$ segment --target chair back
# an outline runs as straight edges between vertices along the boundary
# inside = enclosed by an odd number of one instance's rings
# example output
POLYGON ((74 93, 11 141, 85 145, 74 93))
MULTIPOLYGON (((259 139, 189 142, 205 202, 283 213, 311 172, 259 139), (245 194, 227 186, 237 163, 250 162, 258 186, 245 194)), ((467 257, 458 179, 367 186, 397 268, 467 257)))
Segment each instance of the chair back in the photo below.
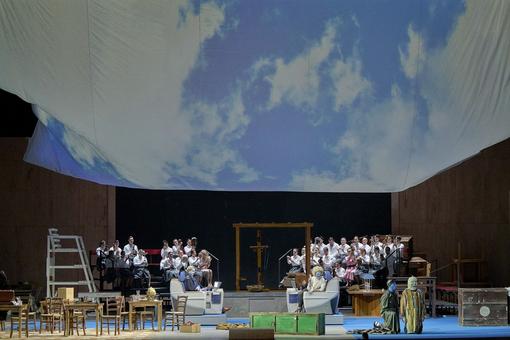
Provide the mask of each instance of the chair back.
POLYGON ((122 296, 118 296, 114 297, 110 297, 106 299, 106 303, 104 316, 105 315, 111 315, 109 316, 116 315, 120 315, 123 309, 124 305, 124 297, 122 296))
POLYGON ((339 292, 339 286, 340 282, 338 277, 335 277, 328 281, 326 287, 325 291, 328 292, 339 292))
POLYGON ((64 302, 62 298, 55 297, 49 299, 49 312, 51 313, 58 314, 62 314, 63 312, 64 306, 64 302))
POLYGON ((177 312, 181 312, 184 314, 186 314, 186 309, 188 296, 178 296, 176 301, 174 305, 174 301, 172 298, 172 306, 173 310, 177 312))

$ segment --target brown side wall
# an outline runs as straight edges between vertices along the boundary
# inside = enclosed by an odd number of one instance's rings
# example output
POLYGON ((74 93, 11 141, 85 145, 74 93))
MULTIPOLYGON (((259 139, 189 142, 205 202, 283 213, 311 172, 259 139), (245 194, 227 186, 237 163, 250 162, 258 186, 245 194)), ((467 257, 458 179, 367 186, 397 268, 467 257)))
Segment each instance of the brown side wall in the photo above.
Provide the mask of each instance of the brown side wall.
MULTIPOLYGON (((30 281, 45 288, 46 281, 46 253, 48 228, 53 226, 59 229, 60 234, 82 235, 87 249, 95 249, 99 240, 104 239, 110 242, 115 236, 115 188, 96 184, 62 175, 23 162, 23 155, 29 139, 23 138, 0 138, 0 253, 2 257, 0 268, 5 270, 11 284, 20 281, 30 281)), ((64 260, 58 264, 77 261, 72 255, 63 254, 64 260)), ((80 274, 60 274, 56 279, 73 277, 80 278, 80 274)))
MULTIPOLYGON (((453 258, 457 257, 457 242, 461 243, 462 258, 481 258, 488 261, 486 272, 489 281, 495 286, 510 286, 510 271, 508 264, 510 245, 510 202, 510 138, 500 143, 484 150, 474 157, 433 177, 419 185, 399 193, 392 194, 392 229, 395 234, 414 234, 414 247, 416 251, 427 253, 427 259, 439 267, 451 263, 453 258)), ((450 269, 439 272, 439 279, 443 281, 451 280, 450 269)), ((473 275, 473 267, 468 267, 466 275, 473 275)))

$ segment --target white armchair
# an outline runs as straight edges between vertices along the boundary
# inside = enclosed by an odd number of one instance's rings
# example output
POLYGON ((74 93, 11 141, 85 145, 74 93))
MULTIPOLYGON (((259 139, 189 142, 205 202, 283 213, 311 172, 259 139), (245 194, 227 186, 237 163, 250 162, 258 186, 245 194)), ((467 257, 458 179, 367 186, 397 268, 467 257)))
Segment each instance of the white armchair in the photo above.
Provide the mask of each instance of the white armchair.
POLYGON ((185 291, 181 281, 173 277, 170 282, 170 294, 173 301, 174 305, 176 305, 178 296, 184 296, 188 297, 187 302, 186 311, 186 315, 203 315, 205 311, 206 303, 206 296, 203 292, 197 291, 185 291))
POLYGON ((303 302, 305 311, 309 313, 315 313, 336 314, 339 298, 339 278, 334 278, 328 281, 324 292, 304 292, 303 297, 303 302))
POLYGON ((223 300, 224 294, 223 289, 215 289, 212 291, 185 291, 181 282, 178 279, 174 278, 170 282, 170 290, 171 298, 176 304, 178 296, 187 296, 186 316, 187 315, 221 314, 223 309, 223 300))

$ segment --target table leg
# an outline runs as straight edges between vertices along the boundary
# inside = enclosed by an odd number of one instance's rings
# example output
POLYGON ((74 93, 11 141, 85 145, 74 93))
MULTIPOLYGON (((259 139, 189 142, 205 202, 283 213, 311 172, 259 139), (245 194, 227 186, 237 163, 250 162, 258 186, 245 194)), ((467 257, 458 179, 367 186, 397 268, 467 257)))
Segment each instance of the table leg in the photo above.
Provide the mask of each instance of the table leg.
POLYGON ((20 339, 22 335, 22 322, 23 310, 24 309, 20 308, 18 314, 19 315, 18 322, 18 335, 20 339))
POLYGON ((158 303, 158 331, 160 332, 162 329, 162 302, 158 303))
POLYGON ((133 308, 131 304, 129 304, 129 312, 128 316, 129 330, 132 331, 133 331, 133 324, 132 320, 133 308))
MULTIPOLYGON (((29 316, 28 311, 28 307, 26 311, 26 316, 25 321, 26 331, 25 331, 27 339, 29 337, 28 322, 29 316)), ((34 329, 35 327, 35 321, 34 323, 34 329)))
POLYGON ((98 305, 96 308, 96 337, 99 335, 99 320, 100 308, 98 305))

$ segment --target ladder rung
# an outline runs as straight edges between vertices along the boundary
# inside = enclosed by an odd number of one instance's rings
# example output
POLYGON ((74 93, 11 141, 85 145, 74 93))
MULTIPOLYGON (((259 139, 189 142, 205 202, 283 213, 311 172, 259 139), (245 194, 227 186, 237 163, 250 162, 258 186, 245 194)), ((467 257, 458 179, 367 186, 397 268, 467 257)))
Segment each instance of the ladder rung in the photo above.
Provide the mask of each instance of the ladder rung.
POLYGON ((65 252, 69 253, 74 252, 79 252, 79 249, 75 248, 57 248, 50 251, 55 252, 65 252))
POLYGON ((86 265, 81 265, 78 264, 74 265, 51 265, 48 267, 55 269, 81 269, 86 267, 86 265))
POLYGON ((53 282, 49 282, 50 287, 52 284, 53 286, 58 285, 88 285, 88 282, 86 281, 63 281, 65 282, 59 281, 55 281, 53 282))

